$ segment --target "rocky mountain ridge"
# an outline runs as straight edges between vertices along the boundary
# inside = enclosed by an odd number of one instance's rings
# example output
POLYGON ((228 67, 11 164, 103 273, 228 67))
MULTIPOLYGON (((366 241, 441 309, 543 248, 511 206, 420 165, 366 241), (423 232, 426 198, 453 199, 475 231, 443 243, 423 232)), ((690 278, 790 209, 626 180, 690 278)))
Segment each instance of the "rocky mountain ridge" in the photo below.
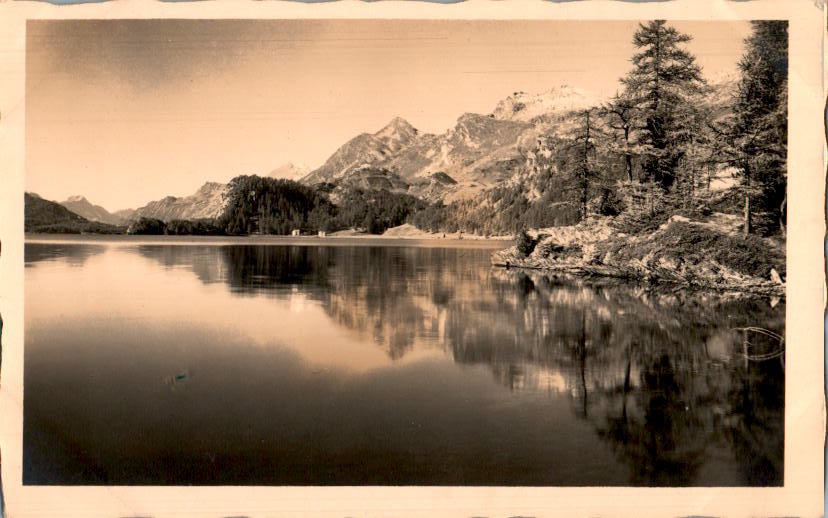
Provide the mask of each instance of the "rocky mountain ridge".
POLYGON ((92 204, 83 195, 74 195, 59 203, 72 212, 90 221, 95 221, 115 225, 120 225, 126 221, 116 214, 111 213, 101 206, 92 204))
MULTIPOLYGON (((444 194, 451 199, 461 199, 474 196, 482 189, 495 185, 511 177, 526 161, 526 157, 541 136, 558 131, 572 111, 600 104, 600 98, 583 90, 564 86, 535 96, 520 91, 499 102, 491 114, 466 113, 458 117, 454 126, 439 135, 420 132, 404 119, 396 117, 376 133, 363 133, 345 143, 321 166, 302 179, 303 183, 309 185, 346 179, 355 171, 369 168, 386 170, 410 185, 423 185, 436 173, 446 174, 454 181, 444 194)), ((431 198, 441 198, 432 183, 431 198)))
POLYGON ((167 196, 159 200, 152 201, 140 208, 130 211, 122 211, 116 214, 121 215, 126 221, 134 221, 143 217, 157 219, 167 222, 174 220, 191 220, 215 218, 221 215, 228 202, 228 185, 216 182, 206 182, 193 195, 182 197, 167 196))

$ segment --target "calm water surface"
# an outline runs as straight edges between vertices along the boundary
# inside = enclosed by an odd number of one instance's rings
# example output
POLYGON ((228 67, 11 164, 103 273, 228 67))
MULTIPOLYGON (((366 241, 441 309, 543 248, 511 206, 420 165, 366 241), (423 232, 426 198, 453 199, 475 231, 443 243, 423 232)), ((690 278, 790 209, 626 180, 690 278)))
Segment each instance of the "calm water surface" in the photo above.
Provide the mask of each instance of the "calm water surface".
POLYGON ((773 340, 742 328, 756 325, 784 335, 785 301, 737 301, 712 295, 658 294, 629 286, 591 286, 529 273, 491 269, 490 249, 395 246, 181 245, 100 240, 86 243, 27 243, 25 277, 24 484, 420 485, 676 485, 687 486, 778 485, 783 484, 784 360, 749 361, 744 354, 769 354, 779 347, 773 340))

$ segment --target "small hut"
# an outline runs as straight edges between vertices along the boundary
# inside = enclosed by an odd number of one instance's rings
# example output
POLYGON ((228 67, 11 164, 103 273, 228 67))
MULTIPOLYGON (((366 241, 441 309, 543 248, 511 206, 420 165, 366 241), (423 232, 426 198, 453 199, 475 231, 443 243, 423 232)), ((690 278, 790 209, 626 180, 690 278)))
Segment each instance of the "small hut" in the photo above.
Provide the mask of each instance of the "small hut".
POLYGON ((298 229, 293 229, 291 232, 291 236, 297 237, 301 235, 301 231, 298 229))

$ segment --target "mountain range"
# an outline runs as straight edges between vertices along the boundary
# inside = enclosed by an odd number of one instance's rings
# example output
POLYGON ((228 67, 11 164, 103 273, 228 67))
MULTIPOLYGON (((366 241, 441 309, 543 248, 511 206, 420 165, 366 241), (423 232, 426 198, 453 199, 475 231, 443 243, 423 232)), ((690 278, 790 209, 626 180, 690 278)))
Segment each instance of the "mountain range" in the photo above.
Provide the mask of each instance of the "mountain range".
MULTIPOLYGON (((65 208, 89 221, 104 223, 112 225, 128 225, 130 221, 136 221, 142 217, 158 219, 165 221, 207 219, 218 217, 223 211, 227 203, 228 184, 213 182, 207 182, 191 195, 183 197, 168 196, 161 199, 152 201, 136 209, 125 209, 110 213, 102 206, 93 204, 81 195, 74 195, 59 203, 65 208)), ((269 177, 298 181, 309 173, 309 168, 290 163, 286 163, 270 172, 269 177)))
POLYGON ((110 213, 104 208, 99 205, 94 205, 87 200, 84 196, 76 195, 69 198, 59 203, 64 207, 73 213, 78 215, 90 221, 95 221, 115 225, 119 225, 124 224, 126 220, 122 215, 110 213))
MULTIPOLYGON (((311 187, 322 186, 334 202, 346 189, 379 190, 408 194, 429 202, 440 201, 447 203, 473 199, 481 193, 498 185, 535 183, 540 170, 548 171, 555 167, 556 141, 570 132, 577 122, 573 114, 579 110, 600 105, 605 100, 585 90, 564 85, 539 94, 516 92, 498 102, 489 114, 466 113, 458 117, 454 125, 441 134, 423 133, 401 117, 396 117, 376 132, 359 134, 343 144, 319 167, 311 171, 304 167, 288 163, 271 171, 267 176, 294 180, 311 187)), ((207 182, 191 195, 184 197, 169 196, 148 203, 142 207, 110 213, 80 196, 73 196, 60 204, 91 221, 120 225, 145 217, 164 220, 215 218, 222 214, 228 202, 228 184, 207 182)), ((735 83, 732 77, 719 79, 709 96, 710 106, 726 105, 735 83)), ((533 196, 531 184, 526 195, 531 200, 533 196)))
POLYGON ((571 125, 568 115, 575 111, 600 104, 602 99, 586 91, 566 86, 535 95, 516 92, 498 103, 490 114, 465 113, 457 119, 455 125, 439 135, 420 132, 404 119, 397 117, 375 133, 362 133, 344 144, 321 166, 300 180, 309 186, 323 183, 378 184, 380 176, 386 178, 395 188, 432 201, 438 199, 447 202, 471 198, 481 191, 511 178, 536 149, 540 138, 564 133, 571 125))

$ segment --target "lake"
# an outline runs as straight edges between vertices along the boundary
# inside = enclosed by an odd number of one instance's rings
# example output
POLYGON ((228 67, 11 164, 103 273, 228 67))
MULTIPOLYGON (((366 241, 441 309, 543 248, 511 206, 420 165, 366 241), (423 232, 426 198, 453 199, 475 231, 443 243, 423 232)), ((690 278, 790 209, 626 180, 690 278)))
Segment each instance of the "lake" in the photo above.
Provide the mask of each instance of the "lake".
POLYGON ((289 242, 107 238, 26 243, 25 254, 24 483, 71 485, 455 485, 602 486, 758 486, 783 484, 785 358, 773 333, 784 336, 785 301, 646 289, 618 283, 578 281, 529 272, 491 268, 489 258, 497 242, 422 244, 376 240, 289 242))

